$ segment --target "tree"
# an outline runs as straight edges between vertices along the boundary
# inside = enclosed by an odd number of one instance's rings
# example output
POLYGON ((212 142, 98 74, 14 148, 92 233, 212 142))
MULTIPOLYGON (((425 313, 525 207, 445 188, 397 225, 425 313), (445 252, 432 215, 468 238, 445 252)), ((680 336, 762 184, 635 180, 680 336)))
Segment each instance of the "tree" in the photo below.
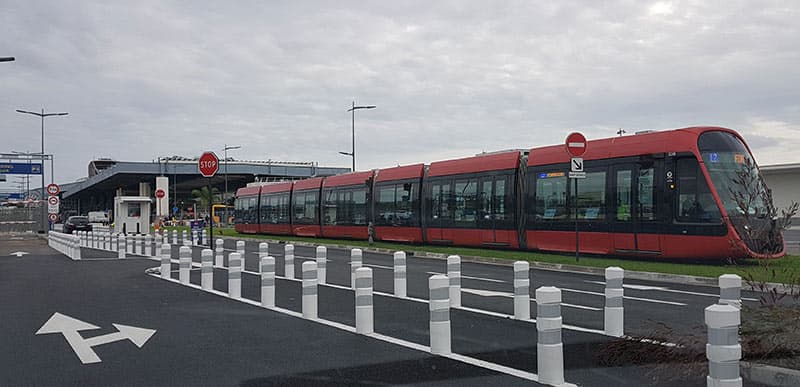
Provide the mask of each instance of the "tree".
POLYGON ((210 193, 208 187, 203 187, 199 189, 193 189, 191 192, 194 201, 197 203, 199 212, 203 212, 208 211, 209 203, 217 203, 221 202, 221 196, 219 190, 213 187, 210 193))

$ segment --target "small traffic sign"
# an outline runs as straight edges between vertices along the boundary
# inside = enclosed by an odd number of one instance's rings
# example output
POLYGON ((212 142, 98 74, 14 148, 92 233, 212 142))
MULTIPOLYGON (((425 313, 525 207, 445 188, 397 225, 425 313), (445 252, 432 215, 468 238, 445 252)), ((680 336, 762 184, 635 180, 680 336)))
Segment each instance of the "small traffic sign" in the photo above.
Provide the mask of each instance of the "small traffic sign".
POLYGON ((52 206, 55 206, 59 205, 59 197, 57 196, 49 196, 48 200, 48 204, 52 206))
POLYGON ((48 216, 50 222, 54 223, 58 221, 58 214, 56 213, 50 213, 48 216))
POLYGON ((219 160, 214 152, 206 152, 198 159, 198 167, 199 171, 203 177, 213 177, 217 173, 219 166, 219 160))
POLYGON ((574 132, 569 134, 567 138, 565 143, 566 149, 569 154, 574 157, 579 157, 583 155, 586 151, 587 147, 587 141, 583 134, 578 132, 574 132))
POLYGON ((60 192, 60 188, 57 184, 53 183, 52 183, 48 185, 46 189, 48 194, 51 195, 58 195, 60 192))
POLYGON ((571 160, 571 172, 583 172, 583 159, 579 157, 573 157, 571 160))
POLYGON ((155 196, 160 199, 165 197, 165 191, 162 189, 160 188, 155 191, 155 196))
POLYGON ((570 171, 568 175, 569 178, 572 179, 585 179, 586 177, 586 172, 574 172, 570 171))

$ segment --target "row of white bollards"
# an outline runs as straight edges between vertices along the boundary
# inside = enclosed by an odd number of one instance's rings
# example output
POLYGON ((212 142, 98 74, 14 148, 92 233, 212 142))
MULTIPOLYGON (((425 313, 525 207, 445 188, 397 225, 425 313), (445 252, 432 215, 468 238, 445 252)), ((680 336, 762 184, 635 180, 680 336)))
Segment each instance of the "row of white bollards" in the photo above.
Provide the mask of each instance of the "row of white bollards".
MULTIPOLYGON (((708 385, 742 386, 739 371, 741 348, 739 341, 741 278, 735 275, 724 275, 719 277, 720 302, 705 309, 705 320, 708 327, 707 357, 709 361, 708 385)), ((543 286, 535 290, 537 306, 537 357, 539 382, 554 385, 564 383, 561 301, 561 290, 551 286, 543 286)), ((434 275, 429 278, 430 350, 433 354, 446 355, 451 353, 451 337, 450 308, 460 307, 461 264, 459 256, 450 256, 447 260, 448 275, 434 275)), ((373 277, 371 268, 363 267, 363 251, 354 248, 351 252, 351 286, 354 291, 356 332, 360 334, 374 333, 373 277)), ((609 266, 605 271, 606 282, 604 320, 605 334, 621 338, 624 332, 623 291, 624 269, 609 266)), ((318 319, 318 287, 325 272, 327 249, 321 246, 316 249, 316 260, 302 263, 302 317, 309 319, 318 319)), ((514 319, 530 320, 530 266, 527 261, 514 262, 514 319)), ((276 289, 275 258, 268 255, 268 245, 262 242, 259 246, 259 269, 261 280, 261 303, 263 307, 274 309, 276 289)), ((236 243, 237 252, 229 254, 228 271, 228 293, 231 298, 241 299, 241 278, 244 267, 244 242, 236 243)), ((394 276, 395 296, 406 297, 406 255, 398 251, 394 256, 395 272, 394 276)), ((214 251, 204 248, 201 261, 201 287, 205 290, 213 290, 214 251)), ((188 284, 191 265, 191 249, 184 246, 179 249, 179 283, 188 284)), ((285 270, 286 278, 294 278, 294 245, 287 244, 284 248, 286 265, 285 270)), ((170 245, 164 244, 161 249, 161 276, 170 279, 170 245)), ((217 266, 222 266, 222 251, 217 250, 217 266)), ((120 235, 120 251, 124 251, 125 237, 120 235)), ((217 240, 218 247, 223 241, 217 240)))

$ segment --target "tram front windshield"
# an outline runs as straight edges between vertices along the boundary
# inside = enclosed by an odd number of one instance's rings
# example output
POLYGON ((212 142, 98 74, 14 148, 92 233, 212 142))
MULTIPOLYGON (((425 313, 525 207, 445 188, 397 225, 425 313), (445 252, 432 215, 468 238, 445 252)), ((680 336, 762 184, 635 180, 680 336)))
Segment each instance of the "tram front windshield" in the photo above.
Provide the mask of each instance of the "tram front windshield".
POLYGON ((719 131, 703 133, 698 140, 700 152, 711 179, 729 216, 744 215, 744 207, 747 207, 748 216, 763 217, 767 214, 762 195, 765 187, 760 177, 756 164, 742 141, 731 133, 719 131), (741 206, 734 197, 734 193, 744 194, 741 206), (750 187, 744 186, 743 181, 749 182, 750 187))

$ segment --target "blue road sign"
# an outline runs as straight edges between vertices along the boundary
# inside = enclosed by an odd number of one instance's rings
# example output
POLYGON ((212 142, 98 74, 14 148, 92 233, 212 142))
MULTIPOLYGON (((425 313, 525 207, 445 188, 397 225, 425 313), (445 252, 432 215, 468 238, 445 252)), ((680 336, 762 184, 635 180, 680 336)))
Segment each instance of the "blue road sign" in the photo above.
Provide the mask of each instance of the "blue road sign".
POLYGON ((173 213, 177 213, 179 209, 178 207, 174 207, 172 208, 173 212, 173 213))
POLYGON ((35 175, 42 174, 42 163, 0 163, 0 174, 18 174, 35 175))

